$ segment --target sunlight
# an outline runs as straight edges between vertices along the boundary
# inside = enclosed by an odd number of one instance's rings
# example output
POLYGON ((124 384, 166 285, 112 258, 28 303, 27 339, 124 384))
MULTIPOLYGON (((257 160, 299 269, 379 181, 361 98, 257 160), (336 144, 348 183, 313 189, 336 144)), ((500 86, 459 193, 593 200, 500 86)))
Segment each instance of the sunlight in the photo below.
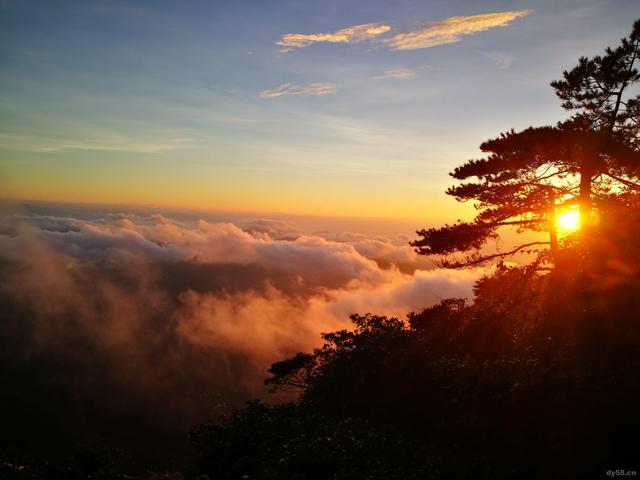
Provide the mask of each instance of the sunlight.
POLYGON ((564 213, 560 215, 557 219, 557 224, 560 230, 567 231, 572 231, 578 229, 580 225, 580 214, 578 210, 572 210, 564 213))

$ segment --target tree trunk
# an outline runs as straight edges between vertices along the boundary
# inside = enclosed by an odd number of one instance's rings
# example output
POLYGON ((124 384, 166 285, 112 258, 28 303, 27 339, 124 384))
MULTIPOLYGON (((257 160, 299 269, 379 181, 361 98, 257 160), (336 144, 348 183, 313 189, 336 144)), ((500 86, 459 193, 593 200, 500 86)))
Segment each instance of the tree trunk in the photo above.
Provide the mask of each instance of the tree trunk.
POLYGON ((588 262, 590 259, 591 244, 593 232, 591 228, 593 226, 592 211, 592 197, 591 193, 592 187, 593 166, 589 163, 589 157, 585 155, 580 181, 580 218, 581 226, 579 234, 580 240, 580 248, 583 254, 583 259, 588 262))
POLYGON ((553 262, 555 267, 558 267, 558 241, 556 219, 556 214, 555 195, 552 189, 550 194, 549 217, 549 228, 550 248, 553 262))
POLYGON ((584 158, 581 171, 580 184, 580 191, 579 195, 581 220, 584 226, 590 222, 592 207, 591 195, 592 185, 592 179, 593 171, 588 159, 584 158))

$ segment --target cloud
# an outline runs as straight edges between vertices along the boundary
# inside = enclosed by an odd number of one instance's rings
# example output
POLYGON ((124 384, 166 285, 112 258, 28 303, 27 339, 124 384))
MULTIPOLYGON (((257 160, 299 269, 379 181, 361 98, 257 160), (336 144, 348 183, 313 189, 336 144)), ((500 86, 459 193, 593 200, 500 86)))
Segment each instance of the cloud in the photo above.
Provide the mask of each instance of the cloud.
POLYGON ((271 90, 265 90, 259 93, 261 98, 273 98, 291 95, 301 95, 322 96, 335 93, 337 89, 335 85, 331 83, 325 83, 317 82, 304 85, 298 85, 291 83, 284 83, 271 90))
POLYGON ((465 16, 451 17, 437 21, 424 22, 421 28, 402 33, 390 37, 387 35, 393 27, 383 23, 371 23, 352 26, 330 33, 302 34, 285 34, 275 43, 282 48, 278 52, 285 53, 317 43, 340 43, 381 42, 394 50, 414 50, 458 42, 465 36, 471 35, 494 28, 506 26, 516 19, 530 14, 532 10, 517 10, 465 16))
POLYGON ((509 69, 513 61, 513 57, 509 55, 502 52, 492 51, 494 52, 486 52, 484 55, 500 69, 509 69))
POLYGON ((21 414, 15 428, 4 428, 0 440, 30 444, 35 437, 47 442, 81 441, 103 435, 111 442, 129 442, 143 452, 159 434, 181 431, 208 418, 215 398, 235 407, 248 398, 266 395, 263 380, 272 361, 321 345, 320 333, 349 327, 349 313, 385 313, 401 316, 450 296, 471 297, 473 284, 485 271, 449 271, 436 269, 425 259, 412 253, 405 239, 345 232, 305 235, 292 223, 264 218, 244 221, 244 229, 234 223, 179 220, 161 215, 116 214, 90 215, 91 220, 66 215, 6 215, 0 218, 0 304, 3 316, 0 331, 0 358, 5 382, 13 387, 0 391, 0 401, 8 412, 43 412, 39 418, 21 414))
MULTIPOLYGON (((283 48, 279 52, 287 52, 316 43, 351 43, 368 41, 381 43, 395 51, 421 49, 458 42, 464 37, 495 28, 506 26, 518 18, 529 15, 533 10, 517 10, 466 16, 451 17, 437 21, 426 22, 421 28, 389 37, 384 36, 392 29, 388 24, 372 23, 348 27, 332 33, 304 34, 285 34, 275 43, 283 48)), ((260 92, 261 98, 273 98, 288 95, 327 95, 336 91, 336 85, 329 83, 314 83, 303 86, 285 82, 274 89, 260 92)), ((376 80, 395 79, 408 80, 416 77, 416 72, 408 68, 399 68, 386 71, 382 74, 370 78, 376 80)), ((504 69, 509 68, 512 60, 509 56, 495 52, 486 54, 498 67, 504 69)))
POLYGON ((302 34, 285 34, 275 43, 283 48, 279 52, 288 52, 298 48, 302 48, 315 43, 353 43, 373 39, 387 32, 392 28, 388 25, 377 23, 364 24, 347 27, 332 33, 302 34))
POLYGON ((331 241, 321 237, 300 235, 290 240, 273 239, 267 235, 253 235, 231 223, 210 223, 202 220, 189 224, 172 220, 161 215, 142 217, 131 215, 115 215, 89 222, 64 217, 59 219, 50 216, 30 218, 31 225, 37 226, 39 238, 49 247, 77 258, 92 259, 130 260, 143 258, 151 262, 187 262, 199 264, 257 264, 272 270, 287 273, 301 285, 309 287, 339 288, 355 280, 363 284, 381 282, 383 273, 374 261, 359 254, 353 245, 346 242, 331 241))
POLYGON ((467 298, 472 297, 473 286, 480 277, 487 274, 486 270, 479 269, 475 270, 455 271, 438 269, 427 271, 416 271, 414 275, 408 276, 398 276, 391 282, 371 287, 361 288, 356 291, 340 290, 335 292, 329 301, 321 301, 313 297, 309 311, 322 318, 333 318, 338 320, 351 312, 369 312, 389 315, 401 318, 410 311, 419 311, 427 305, 432 305, 448 297, 467 298))
POLYGON ((277 220, 266 218, 258 218, 244 223, 243 229, 258 238, 263 237, 269 239, 294 239, 300 236, 301 234, 296 225, 290 222, 282 220, 277 220))
POLYGON ((50 137, 9 133, 0 133, 0 140, 3 148, 38 153, 51 153, 65 151, 96 151, 129 152, 145 154, 156 154, 176 150, 180 150, 193 148, 195 144, 195 139, 189 137, 164 135, 163 139, 140 139, 118 134, 108 134, 86 135, 81 138, 70 138, 50 137))
POLYGON ((398 34, 385 41, 393 50, 411 50, 420 49, 458 42, 464 36, 471 35, 494 28, 506 26, 516 19, 530 14, 532 10, 521 10, 519 11, 509 11, 469 16, 452 17, 434 22, 430 22, 416 30, 398 34))
POLYGON ((412 79, 416 77, 416 73, 414 70, 407 68, 397 68, 399 69, 386 70, 383 74, 371 77, 371 79, 375 80, 396 79, 404 80, 408 80, 412 79))

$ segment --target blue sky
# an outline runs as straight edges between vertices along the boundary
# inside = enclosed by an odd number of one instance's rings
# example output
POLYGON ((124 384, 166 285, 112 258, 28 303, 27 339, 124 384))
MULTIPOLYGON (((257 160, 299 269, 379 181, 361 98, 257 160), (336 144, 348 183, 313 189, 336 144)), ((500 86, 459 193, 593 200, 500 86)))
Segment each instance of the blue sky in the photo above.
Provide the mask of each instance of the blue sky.
POLYGON ((554 123, 566 117, 548 84, 574 65, 580 55, 595 55, 627 34, 640 11, 638 0, 582 1, 276 1, 228 2, 206 1, 103 1, 51 2, 2 0, 0 4, 0 187, 7 198, 84 202, 139 203, 224 210, 246 210, 374 216, 438 217, 463 215, 464 211, 444 194, 451 168, 479 154, 477 145, 507 129, 554 123), (494 27, 437 39, 432 47, 398 50, 393 42, 396 35, 420 31, 445 19, 518 11, 519 16, 494 27), (335 34, 343 29, 364 24, 384 25, 389 30, 371 38, 350 37, 346 42, 313 41, 287 52, 281 43, 287 34, 335 34), (271 96, 269 91, 297 94, 271 96))

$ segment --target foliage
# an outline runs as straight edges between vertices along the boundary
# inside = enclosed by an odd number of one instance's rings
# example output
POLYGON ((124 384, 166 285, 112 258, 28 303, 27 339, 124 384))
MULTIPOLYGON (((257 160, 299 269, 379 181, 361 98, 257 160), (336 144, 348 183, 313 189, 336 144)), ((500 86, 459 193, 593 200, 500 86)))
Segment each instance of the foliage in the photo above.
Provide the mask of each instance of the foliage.
POLYGON ((441 260, 441 266, 455 268, 476 265, 511 256, 524 250, 534 250, 537 264, 557 264, 561 254, 555 223, 557 211, 572 205, 579 205, 584 228, 592 225, 592 208, 603 205, 600 200, 640 189, 640 96, 630 97, 628 93, 633 85, 640 81, 640 74, 635 66, 640 60, 640 21, 636 21, 629 37, 621 40, 620 46, 592 59, 582 58, 574 69, 564 72, 563 79, 551 84, 564 107, 574 113, 572 118, 553 127, 531 127, 520 132, 510 131, 480 145, 481 151, 488 155, 484 158, 470 160, 450 173, 454 179, 467 182, 448 188, 447 193, 462 202, 472 202, 479 212, 473 221, 417 231, 419 238, 412 243, 418 253, 425 255, 450 255, 454 253, 473 251, 467 257, 441 260), (488 239, 498 238, 499 229, 514 226, 520 231, 548 232, 549 240, 524 243, 506 251, 489 254, 479 252, 488 239))
POLYGON ((640 74, 635 64, 640 58, 640 20, 636 20, 628 37, 622 39, 619 47, 606 49, 605 54, 591 58, 581 57, 573 69, 563 72, 563 80, 550 82, 558 98, 562 100, 563 108, 574 112, 575 116, 586 120, 594 130, 614 133, 632 143, 637 142, 640 116, 639 104, 640 96, 625 96, 635 82, 640 81, 640 74))
POLYGON ((100 445, 91 447, 81 448, 72 453, 68 458, 49 459, 29 456, 9 459, 0 457, 0 478, 8 480, 86 480, 90 479, 101 480, 125 480, 123 457, 122 452, 114 448, 100 445))
POLYGON ((331 418, 292 404, 274 405, 253 401, 237 412, 225 423, 204 425, 195 430, 192 437, 198 451, 196 466, 198 472, 207 474, 210 478, 313 479, 325 479, 329 478, 350 479, 369 478, 376 479, 399 478, 417 479, 424 478, 436 461, 427 449, 409 441, 392 427, 379 427, 364 418, 331 418))

